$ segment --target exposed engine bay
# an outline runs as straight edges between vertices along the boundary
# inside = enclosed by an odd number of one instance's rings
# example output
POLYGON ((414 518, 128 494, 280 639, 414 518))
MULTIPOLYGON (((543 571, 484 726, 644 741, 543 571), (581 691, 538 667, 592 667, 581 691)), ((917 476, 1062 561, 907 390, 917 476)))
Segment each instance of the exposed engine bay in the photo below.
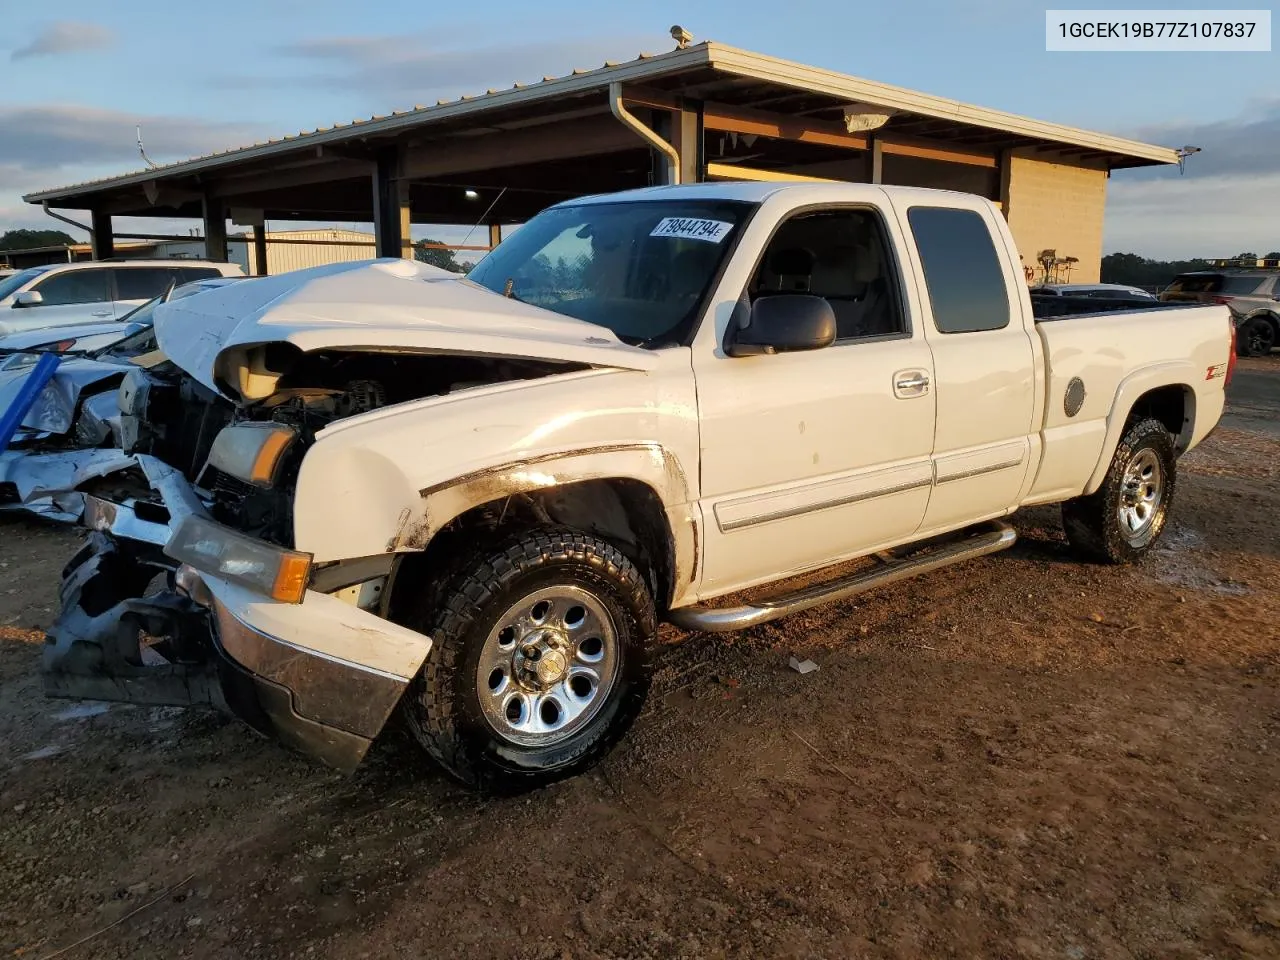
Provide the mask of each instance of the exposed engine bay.
MULTIPOLYGON (((149 454, 176 468, 208 499, 213 518, 240 531, 285 547, 293 546, 292 504, 298 471, 317 434, 332 423, 392 405, 508 381, 532 379, 584 368, 584 364, 505 358, 342 350, 305 353, 287 344, 270 344, 253 349, 252 369, 238 379, 272 383, 274 390, 265 399, 236 403, 195 380, 172 363, 131 372, 119 389, 122 449, 125 454, 149 454), (210 462, 216 439, 225 428, 248 423, 279 424, 292 428, 293 436, 267 483, 248 482, 210 462)), ((139 517, 167 523, 167 512, 140 471, 125 471, 95 480, 83 489, 111 500, 133 499, 139 517)), ((226 393, 245 395, 236 386, 220 381, 226 393)))

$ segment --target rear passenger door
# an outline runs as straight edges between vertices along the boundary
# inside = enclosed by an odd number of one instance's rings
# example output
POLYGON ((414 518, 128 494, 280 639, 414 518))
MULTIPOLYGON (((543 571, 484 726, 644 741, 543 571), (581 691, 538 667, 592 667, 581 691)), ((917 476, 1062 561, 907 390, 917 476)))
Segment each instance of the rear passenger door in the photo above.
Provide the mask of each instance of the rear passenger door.
POLYGON ((921 529, 922 535, 1001 515, 1016 507, 1032 461, 1036 386, 1034 332, 1026 330, 1019 305, 1021 279, 1014 276, 1001 234, 995 234, 994 211, 975 200, 970 208, 908 204, 904 213, 917 261, 916 275, 922 279, 925 335, 931 349, 937 411, 932 455, 935 485, 921 529))
POLYGON ((141 304, 162 294, 170 285, 185 282, 179 276, 177 268, 149 266, 120 266, 113 269, 116 291, 115 305, 117 316, 122 317, 141 304))

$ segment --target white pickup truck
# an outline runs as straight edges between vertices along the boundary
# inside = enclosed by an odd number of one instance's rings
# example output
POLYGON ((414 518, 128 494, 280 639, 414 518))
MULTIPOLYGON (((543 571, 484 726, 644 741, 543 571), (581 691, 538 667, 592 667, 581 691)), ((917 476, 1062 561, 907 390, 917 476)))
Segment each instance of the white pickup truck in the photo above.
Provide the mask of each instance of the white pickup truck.
POLYGON ((580 199, 549 208, 511 236, 464 278, 402 260, 342 264, 236 285, 159 308, 155 330, 168 361, 131 373, 120 389, 124 448, 117 462, 76 480, 92 535, 65 572, 62 610, 47 639, 44 669, 48 694, 154 703, 212 703, 343 769, 356 765, 398 706, 422 748, 467 784, 511 790, 574 774, 597 762, 633 722, 646 695, 658 621, 708 633, 742 628, 1014 543, 1006 518, 1024 505, 1062 502, 1067 537, 1084 556, 1122 564, 1143 557, 1160 535, 1173 502, 1177 461, 1218 423, 1235 354, 1225 306, 1155 307, 1036 320, 1009 229, 992 202, 963 194, 858 184, 703 184, 580 199), (168 589, 146 591, 159 572, 168 589))

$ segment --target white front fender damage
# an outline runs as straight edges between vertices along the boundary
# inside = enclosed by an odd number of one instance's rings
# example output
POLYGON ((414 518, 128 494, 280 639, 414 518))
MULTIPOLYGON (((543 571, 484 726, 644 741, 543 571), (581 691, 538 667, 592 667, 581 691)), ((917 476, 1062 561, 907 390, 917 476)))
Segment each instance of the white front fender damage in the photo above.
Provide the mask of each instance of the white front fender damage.
POLYGON ((697 570, 696 480, 683 465, 697 463, 696 412, 686 350, 670 350, 656 372, 592 370, 465 391, 383 409, 336 423, 322 431, 302 462, 294 503, 295 547, 313 554, 317 562, 421 550, 448 522, 478 505, 502 501, 505 497, 591 480, 623 480, 641 483, 657 496, 667 519, 674 552, 673 603, 689 588, 697 570))

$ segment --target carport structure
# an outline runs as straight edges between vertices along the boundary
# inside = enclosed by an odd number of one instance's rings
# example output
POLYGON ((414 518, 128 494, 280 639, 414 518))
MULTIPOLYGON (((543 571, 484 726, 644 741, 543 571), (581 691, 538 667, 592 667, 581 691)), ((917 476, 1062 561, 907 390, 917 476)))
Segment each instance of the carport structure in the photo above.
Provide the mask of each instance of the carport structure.
POLYGON ((29 194, 28 203, 91 211, 95 257, 113 255, 113 216, 203 218, 207 256, 226 260, 227 220, 248 224, 285 220, 373 222, 379 256, 411 256, 410 224, 489 224, 489 243, 496 242, 502 224, 523 222, 545 207, 566 198, 641 186, 717 179, 827 179, 951 188, 981 194, 1001 203, 1028 264, 1046 246, 1081 259, 1081 279, 1096 279, 1106 179, 1112 169, 1178 162, 1175 150, 1010 114, 706 42, 618 64, 326 128, 92 182, 29 194))

